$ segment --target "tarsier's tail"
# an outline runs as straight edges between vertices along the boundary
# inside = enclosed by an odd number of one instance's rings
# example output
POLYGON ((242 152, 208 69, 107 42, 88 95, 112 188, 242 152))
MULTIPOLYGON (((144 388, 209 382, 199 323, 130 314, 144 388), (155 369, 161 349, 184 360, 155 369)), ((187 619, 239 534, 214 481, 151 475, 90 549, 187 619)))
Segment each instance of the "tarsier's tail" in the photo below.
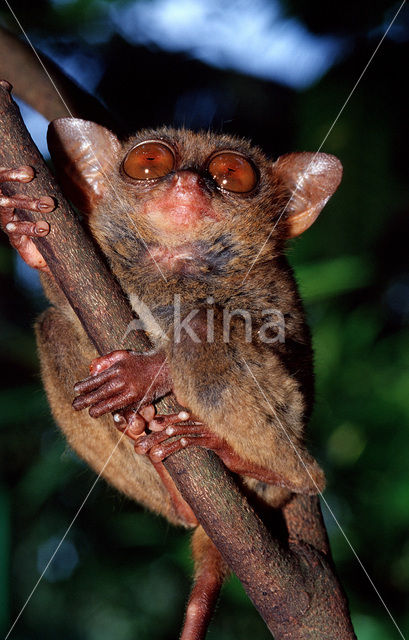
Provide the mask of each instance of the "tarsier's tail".
POLYGON ((195 529, 192 539, 192 551, 195 564, 195 577, 193 586, 186 611, 184 624, 181 635, 179 640, 203 640, 216 605, 220 590, 228 570, 227 566, 218 550, 200 526, 195 529))

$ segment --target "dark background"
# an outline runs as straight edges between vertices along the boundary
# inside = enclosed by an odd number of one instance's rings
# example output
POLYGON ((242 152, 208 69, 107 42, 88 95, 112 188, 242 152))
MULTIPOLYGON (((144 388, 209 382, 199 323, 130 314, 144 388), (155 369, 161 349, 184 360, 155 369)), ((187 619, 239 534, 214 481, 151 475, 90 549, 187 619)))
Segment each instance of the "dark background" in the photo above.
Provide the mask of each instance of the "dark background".
MULTIPOLYGON (((316 353, 317 401, 310 431, 311 448, 320 461, 328 478, 324 510, 338 571, 349 597, 358 640, 388 640, 409 634, 408 584, 409 580, 409 480, 409 357, 407 325, 409 316, 408 225, 408 94, 404 91, 408 70, 409 11, 405 6, 322 148, 337 155, 345 166, 343 183, 313 228, 288 249, 307 305, 316 353), (402 632, 395 626, 365 572, 366 570, 402 632)), ((143 21, 126 16, 136 44, 112 20, 112 10, 123 12, 138 2, 49 1, 12 3, 12 7, 31 40, 110 106, 124 127, 131 129, 165 123, 222 130, 250 137, 273 157, 290 150, 317 150, 400 4, 388 2, 333 3, 260 0, 255 5, 255 22, 274 9, 263 30, 274 42, 281 24, 307 31, 313 39, 325 36, 338 53, 322 77, 303 82, 278 74, 247 75, 226 56, 211 65, 199 47, 190 50, 182 40, 171 50, 151 39, 143 21)), ((188 534, 147 513, 99 481, 9 638, 17 640, 51 639, 72 640, 170 640, 178 635, 190 582, 188 534)), ((3 233, 0 238, 0 324, 2 389, 0 393, 0 626, 7 632, 96 477, 67 447, 51 418, 41 386, 32 329, 35 316, 45 305, 35 277, 15 258, 3 233)), ((226 586, 208 637, 222 640, 262 640, 271 636, 234 577, 226 586)), ((264 60, 257 31, 251 48, 238 27, 235 34, 235 51, 255 67, 264 60)), ((211 33, 213 20, 221 24, 233 10, 239 18, 246 4, 235 0, 226 5, 215 2, 204 18, 211 33)), ((23 113, 34 135, 44 144, 46 124, 24 107, 23 113)), ((307 59, 302 40, 287 56, 294 70, 307 59)), ((19 34, 19 29, 5 5, 0 11, 0 21, 19 34)), ((150 2, 183 14, 183 2, 150 2)))

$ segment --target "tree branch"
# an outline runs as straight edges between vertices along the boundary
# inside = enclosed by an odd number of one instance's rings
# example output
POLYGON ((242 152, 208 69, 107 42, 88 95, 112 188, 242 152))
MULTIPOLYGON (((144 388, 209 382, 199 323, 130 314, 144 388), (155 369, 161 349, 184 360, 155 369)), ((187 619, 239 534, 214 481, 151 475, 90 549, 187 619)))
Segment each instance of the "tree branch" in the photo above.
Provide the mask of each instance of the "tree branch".
POLYGON ((111 115, 96 98, 83 89, 71 78, 61 71, 59 67, 45 55, 37 53, 38 59, 29 45, 7 30, 0 26, 0 78, 7 77, 13 86, 14 93, 50 121, 62 117, 78 117, 91 120, 110 128, 116 128, 118 124, 111 115))
MULTIPOLYGON (((355 637, 349 617, 345 596, 333 570, 326 534, 317 497, 295 496, 283 511, 283 524, 287 526, 289 533, 272 538, 268 529, 240 492, 232 476, 213 453, 197 447, 171 455, 165 463, 180 492, 192 508, 199 521, 220 551, 228 564, 237 575, 276 640, 351 640, 355 637)), ((101 354, 119 348, 146 349, 149 342, 145 334, 132 332, 124 341, 126 328, 134 316, 124 295, 65 199, 26 130, 17 107, 11 98, 9 83, 0 80, 0 129, 2 133, 0 159, 2 166, 11 167, 27 164, 35 167, 36 179, 26 185, 6 184, 3 190, 8 196, 17 192, 35 196, 46 194, 55 198, 59 206, 51 214, 16 212, 23 219, 47 219, 52 229, 47 237, 35 240, 54 276, 79 318, 89 337, 101 354)), ((175 398, 169 397, 159 406, 162 413, 178 410, 175 398)))

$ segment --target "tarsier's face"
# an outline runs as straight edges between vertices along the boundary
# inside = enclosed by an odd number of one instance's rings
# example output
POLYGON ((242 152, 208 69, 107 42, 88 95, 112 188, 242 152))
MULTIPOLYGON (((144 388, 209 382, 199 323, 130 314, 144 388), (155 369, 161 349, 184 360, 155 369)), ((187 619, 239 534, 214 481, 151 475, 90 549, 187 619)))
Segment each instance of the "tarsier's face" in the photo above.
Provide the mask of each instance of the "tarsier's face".
POLYGON ((212 203, 215 192, 221 195, 248 196, 257 188, 259 181, 259 173, 251 159, 242 153, 231 149, 218 150, 205 157, 198 155, 190 161, 180 151, 177 146, 162 139, 139 142, 127 152, 121 166, 122 177, 131 183, 141 194, 149 192, 151 197, 144 202, 142 213, 155 227, 169 233, 187 232, 207 222, 224 219, 223 213, 212 203))
MULTIPOLYGON (((158 259, 172 262, 174 258, 196 260, 212 251, 221 238, 227 238, 228 249, 251 261, 253 252, 270 240, 270 247, 265 247, 266 255, 275 242, 301 233, 312 224, 340 181, 342 170, 339 160, 327 154, 291 153, 271 162, 259 149, 248 142, 228 135, 163 128, 143 131, 124 142, 99 124, 76 119, 63 119, 52 122, 49 133, 50 146, 63 185, 67 184, 67 193, 88 216, 93 233, 108 254, 125 261, 129 269, 131 255, 137 260, 148 246, 159 253, 158 259)), ((223 252, 227 244, 223 241, 223 252)))
POLYGON ((129 210, 131 216, 136 215, 135 222, 148 225, 161 235, 163 243, 173 246, 182 242, 194 242, 203 237, 216 238, 228 228, 239 235, 244 220, 248 228, 249 221, 264 210, 269 218, 271 210, 271 165, 259 150, 245 142, 228 136, 169 129, 155 131, 145 131, 121 145, 117 168, 120 178, 120 186, 126 193, 129 202, 135 203, 134 211, 129 210))

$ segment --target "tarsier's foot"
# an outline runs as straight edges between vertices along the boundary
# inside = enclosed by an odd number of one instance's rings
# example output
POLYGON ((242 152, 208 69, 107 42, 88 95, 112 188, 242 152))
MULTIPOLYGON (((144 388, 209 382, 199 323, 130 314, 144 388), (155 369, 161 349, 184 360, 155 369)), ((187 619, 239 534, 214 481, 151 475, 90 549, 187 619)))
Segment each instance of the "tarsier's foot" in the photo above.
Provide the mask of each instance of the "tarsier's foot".
POLYGON ((126 434, 132 439, 137 439, 148 430, 154 432, 163 431, 169 425, 189 419, 189 415, 186 411, 182 411, 178 414, 174 414, 162 416, 155 415, 156 411, 154 405, 150 404, 145 406, 138 411, 135 409, 127 409, 114 414, 115 425, 121 431, 126 431, 126 434))
MULTIPOLYGON (((183 411, 177 414, 155 416, 152 421, 147 424, 147 429, 153 432, 147 435, 137 438, 135 446, 135 451, 140 454, 147 454, 153 463, 157 463, 162 461, 173 453, 189 446, 203 446, 210 449, 214 449, 218 445, 217 436, 213 436, 202 423, 195 421, 191 424, 185 424, 191 418, 187 412, 183 411), (162 426, 162 430, 158 430, 158 426, 162 426)), ((127 431, 127 436, 128 434, 131 438, 133 434, 127 431)))
MULTIPOLYGON (((136 453, 147 454, 163 483, 168 491, 174 506, 177 512, 187 525, 196 526, 198 522, 191 508, 182 497, 171 476, 162 463, 163 459, 179 448, 163 451, 158 455, 157 446, 158 442, 166 441, 171 437, 168 432, 179 426, 184 434, 190 428, 182 423, 190 418, 189 413, 183 410, 177 414, 163 415, 155 415, 155 409, 154 405, 148 405, 137 412, 133 410, 128 410, 114 415, 114 419, 118 429, 123 432, 136 443, 143 442, 140 451, 135 443, 136 453), (150 435, 142 435, 147 431, 151 431, 150 435)), ((165 442, 165 447, 170 444, 165 442)))
POLYGON ((196 420, 186 410, 177 414, 156 416, 145 425, 145 430, 148 429, 153 432, 141 437, 142 432, 134 433, 132 428, 128 429, 125 424, 126 434, 135 441, 135 452, 147 455, 154 464, 158 464, 175 452, 190 446, 200 446, 214 451, 231 471, 243 476, 247 476, 268 484, 291 488, 287 480, 275 472, 257 465, 241 458, 225 440, 213 432, 204 424, 196 420))
MULTIPOLYGON (((153 399, 162 396, 171 391, 171 383, 165 357, 162 353, 151 356, 145 356, 132 351, 119 350, 93 360, 90 367, 91 376, 75 384, 74 390, 78 394, 73 403, 73 408, 78 411, 88 407, 91 416, 96 418, 110 412, 137 405, 137 413, 139 413, 139 407, 145 407, 151 403, 153 399)), ((146 424, 146 418, 139 419, 133 412, 127 412, 129 419, 133 419, 135 426, 143 422, 142 434, 146 424)), ((154 415, 148 410, 147 418, 151 419, 154 415)))
POLYGON ((33 168, 28 166, 23 166, 15 169, 0 168, 0 224, 9 237, 11 245, 17 250, 22 258, 29 266, 50 273, 44 259, 34 244, 31 238, 47 236, 50 229, 49 224, 45 221, 31 222, 18 220, 14 212, 15 208, 38 212, 49 213, 55 208, 55 202, 51 197, 45 196, 34 198, 20 194, 7 196, 2 193, 1 184, 7 182, 27 183, 33 179, 35 174, 33 168))

